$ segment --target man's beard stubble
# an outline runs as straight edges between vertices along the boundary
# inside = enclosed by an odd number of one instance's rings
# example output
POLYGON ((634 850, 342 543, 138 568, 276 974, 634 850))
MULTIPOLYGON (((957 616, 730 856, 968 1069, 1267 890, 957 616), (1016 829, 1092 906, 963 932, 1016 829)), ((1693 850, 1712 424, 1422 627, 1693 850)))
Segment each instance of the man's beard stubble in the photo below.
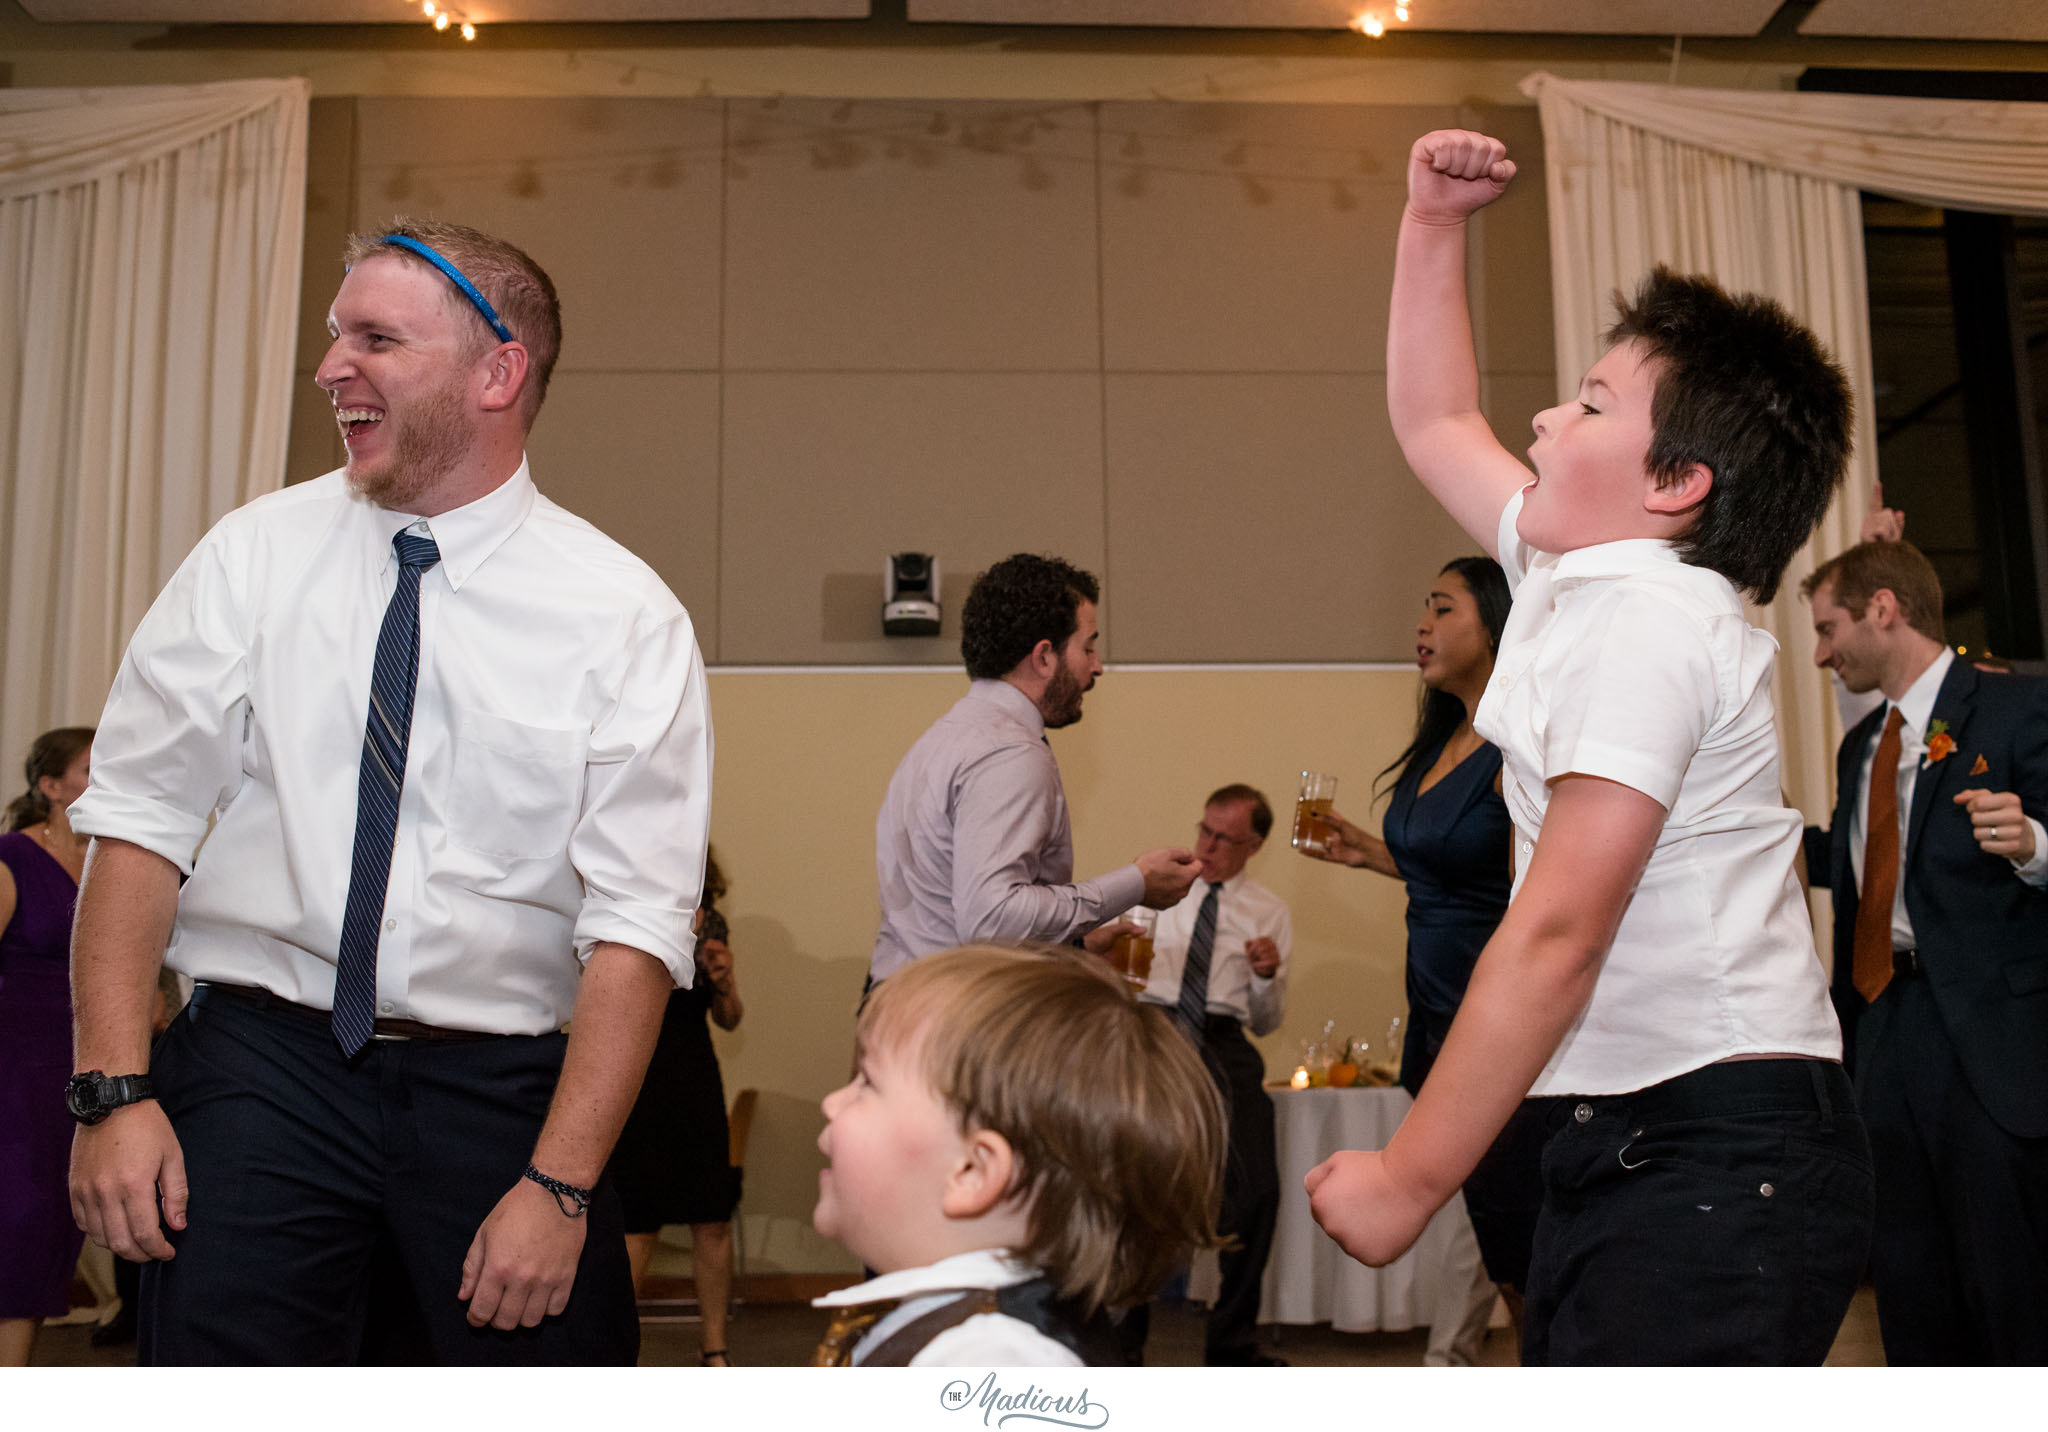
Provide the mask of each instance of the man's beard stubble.
POLYGON ((475 425, 466 419, 465 382, 458 376, 399 407, 388 408, 383 422, 388 450, 382 467, 364 472, 350 455, 345 473, 350 489, 382 508, 404 511, 458 464, 469 450, 475 437, 475 425))
POLYGON ((1076 723, 1081 719, 1084 689, 1062 658, 1058 663, 1041 699, 1041 705, 1045 726, 1049 729, 1060 729, 1076 723))

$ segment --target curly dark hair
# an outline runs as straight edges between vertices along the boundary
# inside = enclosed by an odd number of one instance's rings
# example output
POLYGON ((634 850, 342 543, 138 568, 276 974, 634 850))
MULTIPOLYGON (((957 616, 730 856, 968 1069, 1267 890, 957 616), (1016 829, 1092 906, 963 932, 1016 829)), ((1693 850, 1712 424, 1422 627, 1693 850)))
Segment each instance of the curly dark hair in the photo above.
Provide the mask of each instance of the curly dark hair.
POLYGON ((999 679, 1013 670, 1043 641, 1050 641, 1057 651, 1077 631, 1079 602, 1099 602, 1099 588, 1095 577, 1057 558, 1020 553, 999 562, 978 576, 963 605, 961 649, 968 676, 978 679, 999 679))
POLYGON ((1661 480, 1674 478, 1693 462, 1707 467, 1714 479, 1697 519, 1674 543, 1683 561, 1719 572, 1760 604, 1773 599, 1786 565, 1815 530, 1843 479, 1851 444, 1852 397, 1845 375, 1813 333, 1776 303, 1756 295, 1730 295, 1704 276, 1680 276, 1660 265, 1641 283, 1632 299, 1615 294, 1618 318, 1605 337, 1612 344, 1635 339, 1658 364, 1646 469, 1661 480))

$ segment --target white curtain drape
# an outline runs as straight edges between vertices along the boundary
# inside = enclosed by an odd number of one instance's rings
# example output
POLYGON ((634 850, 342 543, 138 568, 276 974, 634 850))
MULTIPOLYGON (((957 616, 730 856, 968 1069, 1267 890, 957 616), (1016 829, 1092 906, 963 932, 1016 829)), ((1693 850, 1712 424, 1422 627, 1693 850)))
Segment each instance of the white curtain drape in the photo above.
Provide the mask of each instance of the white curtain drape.
POLYGON ((1568 397, 1600 351, 1600 333, 1612 318, 1611 293, 1630 288, 1657 263, 1711 276, 1728 289, 1766 294, 1806 322, 1833 352, 1850 379, 1856 399, 1855 450, 1843 496, 1789 570, 1777 601, 1752 617, 1781 643, 1775 686, 1788 793, 1811 819, 1825 824, 1830 814, 1833 754, 1843 732, 1829 680, 1811 664, 1811 622, 1796 585, 1819 561, 1855 542, 1876 466, 1867 288, 1858 191, 1865 189, 1943 206, 2003 212, 2048 213, 2048 105, 1709 89, 1563 80, 1539 72, 1521 85, 1539 103, 1544 137, 1560 398, 1568 397))
POLYGON ((292 78, 194 86, 0 91, 0 616, 0 771, 15 770, 40 729, 95 722, 125 643, 155 595, 198 538, 227 510, 283 483, 301 264, 309 84, 292 78))

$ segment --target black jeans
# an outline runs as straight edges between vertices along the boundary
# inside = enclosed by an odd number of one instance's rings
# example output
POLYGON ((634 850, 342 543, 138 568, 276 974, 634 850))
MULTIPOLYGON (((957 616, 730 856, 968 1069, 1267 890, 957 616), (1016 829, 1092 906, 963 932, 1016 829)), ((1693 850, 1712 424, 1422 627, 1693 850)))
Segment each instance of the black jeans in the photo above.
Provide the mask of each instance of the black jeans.
POLYGON ((567 1036, 504 1036, 469 1042, 373 1041, 355 1061, 344 1060, 322 1014, 279 1001, 260 1005, 202 987, 155 1048, 151 1068, 163 1107, 181 1142, 190 1188, 188 1227, 169 1236, 177 1257, 145 1266, 139 1356, 144 1364, 348 1364, 361 1359, 375 1265, 403 1277, 416 1304, 418 1345, 402 1349, 378 1339, 378 1360, 451 1364, 630 1364, 637 1359, 638 1329, 617 1199, 604 1183, 587 1216, 583 1253, 567 1309, 532 1329, 472 1329, 457 1295, 465 1255, 481 1223, 522 1174, 554 1091, 567 1036))
POLYGON ((1869 1255, 1875 1194, 1868 1142, 1840 1064, 1784 1058, 1714 1064, 1633 1094, 1557 1100, 1542 1163, 1546 1198, 1536 1231, 1525 1311, 1524 1358, 1529 1365, 1819 1364, 1831 1347, 1869 1255))

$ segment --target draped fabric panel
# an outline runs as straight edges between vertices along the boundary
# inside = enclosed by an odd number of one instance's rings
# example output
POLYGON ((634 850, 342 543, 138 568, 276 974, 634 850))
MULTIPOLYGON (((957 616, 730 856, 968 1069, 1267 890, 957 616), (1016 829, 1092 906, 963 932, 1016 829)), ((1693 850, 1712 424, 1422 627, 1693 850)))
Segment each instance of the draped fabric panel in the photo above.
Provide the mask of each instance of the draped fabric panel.
POLYGON ((1854 450, 1843 495, 1791 567, 1776 601, 1751 616, 1781 644, 1775 687, 1788 794, 1811 820, 1824 824, 1830 815, 1833 756, 1843 731, 1830 679, 1811 664, 1811 616, 1796 587, 1818 562, 1854 543, 1877 468, 1872 367, 1859 189, 1946 206, 2001 212, 2048 213, 2048 105, 1702 89, 1656 85, 1565 81, 1539 72, 1521 85, 1539 103, 1545 142, 1560 398, 1568 397, 1601 350, 1600 334, 1613 317, 1612 292, 1633 287, 1656 263, 1710 276, 1730 290, 1765 293, 1807 323, 1843 365, 1855 396, 1854 450))
POLYGON ((283 483, 304 215, 308 83, 297 79, 124 89, 0 91, 0 560, 0 769, 14 769, 36 733, 53 725, 93 723, 129 635, 184 555, 221 514, 283 483))

